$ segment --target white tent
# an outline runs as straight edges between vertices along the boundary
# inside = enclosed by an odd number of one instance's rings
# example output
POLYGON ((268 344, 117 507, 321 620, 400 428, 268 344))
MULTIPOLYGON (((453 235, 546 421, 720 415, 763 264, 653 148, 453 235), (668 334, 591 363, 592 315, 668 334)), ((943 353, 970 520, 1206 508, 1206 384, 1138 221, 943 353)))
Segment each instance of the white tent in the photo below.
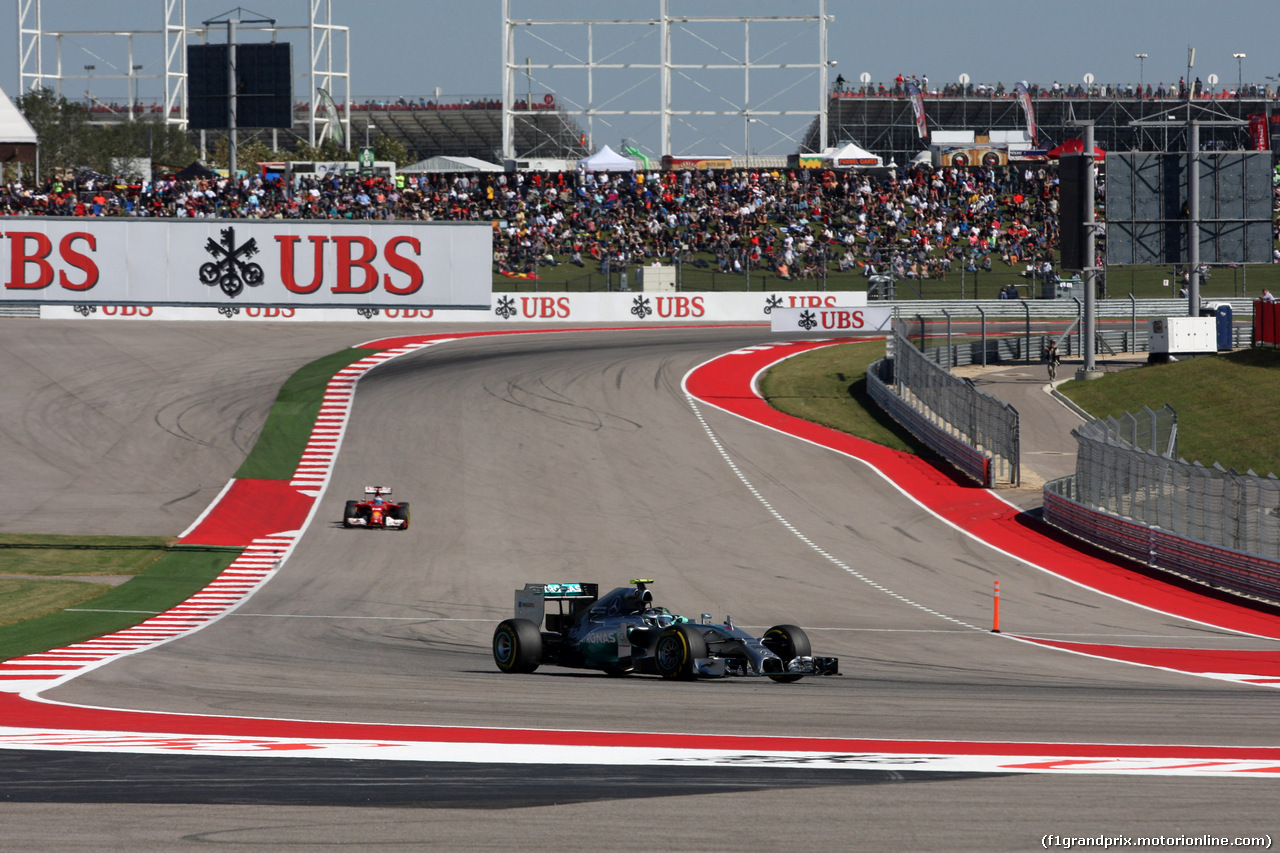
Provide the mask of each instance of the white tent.
POLYGON ((34 129, 3 90, 0 90, 0 164, 7 161, 34 162, 38 138, 34 129))
POLYGON ((471 157, 441 155, 422 160, 397 170, 399 173, 410 174, 465 172, 503 172, 503 166, 471 157))
POLYGON ((609 146, 605 145, 592 156, 578 160, 578 168, 583 171, 600 172, 635 171, 638 166, 634 160, 620 155, 613 151, 609 146))
POLYGON ((883 159, 853 143, 849 142, 837 149, 829 149, 821 155, 822 159, 829 160, 832 166, 836 168, 879 167, 883 165, 883 159))

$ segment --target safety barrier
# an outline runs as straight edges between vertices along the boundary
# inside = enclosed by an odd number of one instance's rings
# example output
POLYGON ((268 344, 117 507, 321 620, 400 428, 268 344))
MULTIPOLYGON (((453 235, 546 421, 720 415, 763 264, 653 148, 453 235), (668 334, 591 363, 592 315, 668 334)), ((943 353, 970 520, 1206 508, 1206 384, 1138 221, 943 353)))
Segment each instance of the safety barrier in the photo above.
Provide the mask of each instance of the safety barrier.
POLYGON ((954 376, 947 369, 929 361, 910 341, 901 322, 894 322, 891 357, 875 364, 868 372, 868 386, 873 397, 882 408, 924 443, 986 487, 1020 484, 1018 412, 1009 404, 975 388, 972 383, 954 376))
POLYGON ((1280 478, 1226 470, 1216 463, 1209 467, 1176 459, 1176 433, 1152 431, 1152 448, 1133 445, 1128 429, 1095 419, 1072 431, 1078 444, 1074 489, 1081 504, 1196 541, 1280 562, 1280 478))
POLYGON ((893 382, 893 360, 881 359, 869 366, 867 373, 867 384, 869 395, 887 414, 927 445, 969 476, 986 486, 991 484, 991 461, 987 454, 980 452, 960 439, 937 427, 923 414, 914 408, 888 385, 893 382))
POLYGON ((1071 535, 1151 566, 1218 589, 1280 605, 1280 562, 1178 534, 1106 512, 1081 501, 1076 486, 1076 477, 1071 476, 1048 482, 1044 489, 1043 517, 1045 521, 1071 535))

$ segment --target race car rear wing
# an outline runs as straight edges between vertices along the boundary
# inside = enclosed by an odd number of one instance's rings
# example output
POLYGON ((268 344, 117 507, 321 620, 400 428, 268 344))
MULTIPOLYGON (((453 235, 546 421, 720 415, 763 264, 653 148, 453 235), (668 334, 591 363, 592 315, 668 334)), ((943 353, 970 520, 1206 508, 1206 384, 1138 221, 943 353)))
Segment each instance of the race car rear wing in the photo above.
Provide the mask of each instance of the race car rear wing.
POLYGON ((364 488, 364 493, 367 495, 392 495, 392 487, 374 486, 369 486, 364 488))
POLYGON ((579 583, 568 583, 526 584, 524 588, 515 591, 515 617, 529 620, 541 626, 546 614, 545 601, 570 602, 567 606, 562 603, 557 606, 558 612, 547 619, 547 630, 559 632, 562 616, 575 614, 597 600, 599 596, 599 585, 595 583, 579 583))

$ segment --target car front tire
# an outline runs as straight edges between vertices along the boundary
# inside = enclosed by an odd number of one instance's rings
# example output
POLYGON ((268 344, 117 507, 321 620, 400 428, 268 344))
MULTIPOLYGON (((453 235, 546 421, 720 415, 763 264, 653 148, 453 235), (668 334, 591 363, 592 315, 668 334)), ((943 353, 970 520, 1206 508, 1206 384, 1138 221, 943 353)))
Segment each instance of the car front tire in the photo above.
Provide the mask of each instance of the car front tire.
MULTIPOLYGON (((789 664, 795 657, 811 655, 811 647, 809 639, 803 629, 793 625, 784 624, 772 627, 766 631, 762 639, 763 644, 781 658, 784 664, 789 664)), ((794 682, 804 678, 802 674, 770 675, 775 682, 786 683, 794 682)))

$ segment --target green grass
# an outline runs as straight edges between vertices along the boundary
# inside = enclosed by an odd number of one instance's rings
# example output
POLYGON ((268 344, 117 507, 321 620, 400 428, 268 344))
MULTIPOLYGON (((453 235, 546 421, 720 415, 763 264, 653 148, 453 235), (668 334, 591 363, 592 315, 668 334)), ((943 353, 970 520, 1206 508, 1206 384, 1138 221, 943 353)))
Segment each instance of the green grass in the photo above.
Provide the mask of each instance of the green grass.
MULTIPOLYGON (((1116 416, 1148 406, 1155 410, 1168 403, 1179 415, 1179 455, 1188 460, 1263 474, 1280 473, 1280 442, 1277 438, 1280 408, 1280 351, 1256 348, 1222 355, 1121 371, 1087 382, 1068 381, 1058 388, 1082 408, 1098 417, 1116 416)), ((888 417, 865 394, 865 368, 885 353, 881 341, 825 347, 796 356, 775 366, 762 377, 760 387, 764 398, 778 410, 890 447, 919 454, 930 452, 888 417)))
POLYGON ((882 445, 907 452, 925 454, 929 451, 880 409, 869 397, 866 390, 866 371, 868 366, 885 355, 884 341, 876 341, 825 347, 800 354, 774 366, 760 379, 760 390, 765 400, 780 411, 813 422, 828 426, 882 445))
MULTIPOLYGON (((67 580, 0 578, 0 635, 5 626, 25 622, 81 604, 103 594, 112 588, 110 584, 83 582, 67 580)), ((0 650, 0 658, 11 657, 0 650)))
POLYGON ((190 597, 225 569, 240 553, 238 549, 178 548, 171 550, 131 580, 117 587, 68 581, 44 580, 0 581, 0 600, 6 603, 0 611, 0 660, 68 645, 127 628, 190 597))
MULTIPOLYGON (((0 565, 4 574, 55 576, 98 575, 137 575, 161 558, 171 541, 157 537, 92 536, 0 534, 0 565)), ((3 599, 0 599, 0 612, 3 608, 3 599)))
POLYGON ((1243 472, 1251 469, 1259 474, 1280 473, 1280 443, 1277 439, 1280 411, 1280 352, 1270 349, 1252 349, 1121 371, 1088 382, 1064 382, 1058 389, 1085 410, 1098 417, 1117 416, 1126 411, 1137 412, 1145 405, 1155 410, 1168 403, 1178 414, 1179 455, 1189 461, 1198 461, 1207 466, 1214 463, 1243 472))
POLYGON ((288 479, 292 477, 320 409, 324 388, 336 372, 369 354, 370 350, 351 348, 318 359, 299 369, 282 386, 257 441, 235 476, 244 479, 288 479))

